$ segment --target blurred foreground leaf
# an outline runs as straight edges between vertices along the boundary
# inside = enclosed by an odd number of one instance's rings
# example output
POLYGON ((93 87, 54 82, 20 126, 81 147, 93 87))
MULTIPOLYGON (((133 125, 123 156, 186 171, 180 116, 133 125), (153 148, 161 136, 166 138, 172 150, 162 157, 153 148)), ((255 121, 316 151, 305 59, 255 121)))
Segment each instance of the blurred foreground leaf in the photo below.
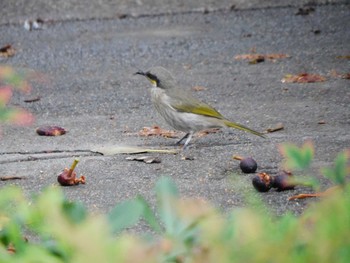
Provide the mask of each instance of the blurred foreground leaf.
POLYGON ((80 203, 77 203, 68 201, 64 201, 62 205, 62 209, 71 222, 78 224, 79 223, 86 219, 87 215, 87 211, 84 206, 80 203))
POLYGON ((161 219, 164 224, 165 229, 166 233, 171 235, 175 233, 176 229, 176 225, 177 219, 176 213, 174 210, 174 201, 178 196, 178 192, 177 188, 173 182, 167 177, 163 177, 156 183, 156 190, 158 205, 158 209, 161 219))
MULTIPOLYGON (((333 191, 308 207, 298 216, 288 213, 276 217, 262 208, 262 201, 258 199, 246 207, 223 212, 212 208, 206 201, 195 198, 180 198, 176 185, 166 176, 157 181, 156 190, 158 207, 153 211, 144 198, 138 197, 118 205, 106 216, 88 212, 83 206, 67 200, 59 187, 51 187, 44 190, 32 199, 26 199, 21 190, 14 188, 0 188, 0 262, 12 263, 23 262, 48 262, 56 263, 71 262, 78 263, 111 262, 131 262, 135 263, 154 262, 218 262, 222 263, 269 262, 299 263, 318 262, 348 262, 350 257, 350 223, 350 185, 346 184, 342 187, 337 186, 333 191), (120 231, 130 226, 141 218, 145 219, 154 229, 158 229, 157 234, 153 237, 120 231), (29 241, 25 238, 24 233, 30 234, 29 241), (116 235, 111 233, 111 229, 120 233, 116 235), (159 216, 161 223, 157 223, 159 216)), ((334 171, 348 169, 344 162, 349 159, 349 151, 336 158, 334 171)))
POLYGON ((345 186, 346 182, 346 178, 350 173, 349 159, 350 157, 350 150, 345 150, 345 151, 337 155, 334 162, 334 166, 331 168, 325 168, 321 169, 322 174, 329 179, 335 184, 343 186, 345 186))
POLYGON ((301 170, 305 169, 309 167, 314 156, 314 147, 312 141, 308 141, 303 144, 303 146, 299 147, 293 144, 287 143, 282 144, 279 148, 281 153, 285 158, 285 169, 297 170, 301 170))
POLYGON ((32 71, 23 69, 16 69, 10 66, 0 65, 0 124, 4 123, 7 124, 13 124, 22 126, 31 124, 35 120, 32 114, 22 109, 14 107, 9 107, 8 105, 13 94, 13 89, 19 90, 23 92, 29 92, 31 89, 30 81, 35 79, 38 80, 43 79, 41 75, 41 77, 36 73, 32 71))
POLYGON ((113 232, 120 232, 120 231, 137 223, 141 218, 143 214, 144 208, 142 201, 141 203, 138 199, 134 199, 132 200, 124 201, 123 203, 119 204, 113 208, 111 212, 108 215, 108 220, 109 222, 113 232))

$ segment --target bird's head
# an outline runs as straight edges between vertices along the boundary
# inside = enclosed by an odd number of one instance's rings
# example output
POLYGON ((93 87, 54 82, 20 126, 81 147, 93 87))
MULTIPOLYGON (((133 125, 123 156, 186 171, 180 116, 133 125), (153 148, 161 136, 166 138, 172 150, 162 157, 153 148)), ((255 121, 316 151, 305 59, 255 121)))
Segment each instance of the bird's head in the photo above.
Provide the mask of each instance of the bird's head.
POLYGON ((151 83, 153 86, 164 89, 169 89, 175 87, 175 81, 173 77, 169 71, 162 67, 156 66, 158 67, 153 67, 145 72, 141 71, 136 72, 135 74, 141 75, 146 77, 151 83))

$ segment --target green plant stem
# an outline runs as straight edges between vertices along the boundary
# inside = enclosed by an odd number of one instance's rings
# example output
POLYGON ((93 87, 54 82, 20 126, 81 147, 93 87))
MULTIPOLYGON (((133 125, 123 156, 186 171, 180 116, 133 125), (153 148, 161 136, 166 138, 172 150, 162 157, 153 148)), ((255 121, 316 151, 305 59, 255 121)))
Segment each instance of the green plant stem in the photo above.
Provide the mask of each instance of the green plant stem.
POLYGON ((75 168, 79 161, 78 159, 74 159, 73 163, 70 168, 68 173, 68 177, 70 177, 75 168))

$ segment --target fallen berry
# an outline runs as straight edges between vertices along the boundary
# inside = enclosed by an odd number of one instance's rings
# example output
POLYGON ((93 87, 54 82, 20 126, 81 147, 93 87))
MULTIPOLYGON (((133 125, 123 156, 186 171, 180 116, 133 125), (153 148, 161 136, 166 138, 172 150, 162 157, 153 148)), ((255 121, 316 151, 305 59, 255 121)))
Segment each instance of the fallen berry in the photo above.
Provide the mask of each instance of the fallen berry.
POLYGON ((243 158, 239 156, 233 156, 233 159, 240 160, 240 169, 241 169, 243 173, 255 173, 257 169, 257 162, 251 157, 249 157, 243 158))
POLYGON ((266 173, 259 173, 259 174, 253 177, 252 182, 253 185, 256 190, 260 192, 266 192, 270 190, 272 186, 272 177, 266 173))
POLYGON ((296 185, 294 178, 293 180, 293 176, 290 172, 282 171, 280 173, 273 177, 272 182, 272 187, 277 189, 277 191, 293 190, 296 185))

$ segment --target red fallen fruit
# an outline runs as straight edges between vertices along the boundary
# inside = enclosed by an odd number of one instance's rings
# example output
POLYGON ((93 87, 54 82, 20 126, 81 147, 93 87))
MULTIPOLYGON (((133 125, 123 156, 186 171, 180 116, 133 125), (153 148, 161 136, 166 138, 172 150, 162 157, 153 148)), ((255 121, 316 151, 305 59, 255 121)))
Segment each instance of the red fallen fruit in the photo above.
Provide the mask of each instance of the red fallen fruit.
POLYGON ((74 172, 74 170, 79 160, 75 159, 70 169, 66 168, 64 170, 61 174, 58 175, 57 180, 61 186, 69 186, 78 185, 79 183, 84 184, 85 184, 85 176, 80 176, 80 178, 75 177, 77 176, 76 172, 74 172))
POLYGON ((293 177, 292 173, 285 171, 281 171, 280 173, 273 177, 272 182, 272 187, 277 189, 277 191, 293 190, 297 184, 296 183, 293 177))
POLYGON ((272 177, 266 173, 262 172, 264 173, 259 173, 259 174, 253 177, 252 182, 253 185, 256 190, 260 192, 266 192, 270 190, 272 186, 272 177))
POLYGON ((41 136, 58 136, 62 135, 66 133, 66 130, 64 128, 57 126, 43 126, 36 129, 37 134, 41 136))

